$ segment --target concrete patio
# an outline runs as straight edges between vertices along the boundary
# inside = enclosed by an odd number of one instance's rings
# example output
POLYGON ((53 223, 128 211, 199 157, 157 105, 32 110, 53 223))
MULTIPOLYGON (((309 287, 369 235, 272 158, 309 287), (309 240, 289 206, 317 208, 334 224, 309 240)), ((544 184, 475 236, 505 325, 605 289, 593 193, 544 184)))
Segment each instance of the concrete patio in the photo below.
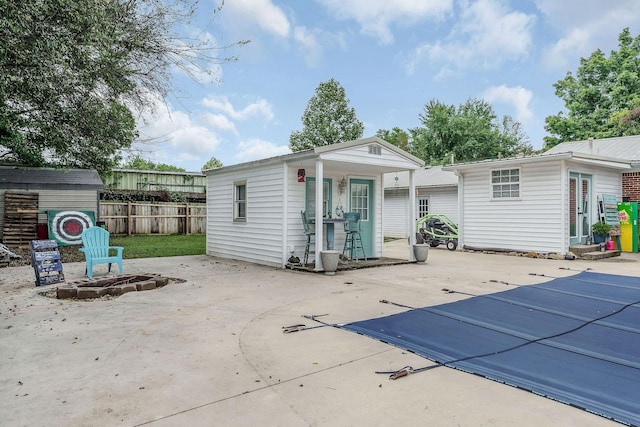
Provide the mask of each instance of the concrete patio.
MULTIPOLYGON (((321 325, 301 316, 327 314, 319 319, 328 323, 343 323, 396 313, 405 309, 378 302, 383 299, 420 308, 468 297, 442 291, 443 287, 476 295, 506 290, 506 283, 523 285, 537 283, 588 268, 605 273, 640 276, 640 265, 637 253, 598 261, 563 261, 457 251, 431 250, 426 264, 406 264, 337 272, 335 276, 270 268, 204 256, 124 260, 126 274, 154 273, 181 280, 151 291, 131 292, 110 300, 59 300, 40 296, 32 267, 0 268, 0 425, 15 426, 211 426, 333 426, 337 425, 398 426, 528 426, 551 425, 574 426, 617 426, 615 422, 533 394, 449 368, 437 368, 393 381, 374 372, 431 365, 430 361, 378 341, 327 326, 283 335, 282 327, 301 323, 309 327, 321 325)), ((398 240, 385 245, 385 257, 402 258, 407 254, 406 240, 398 240)), ((84 262, 63 265, 67 282, 83 278, 84 262)), ((95 277, 106 276, 106 265, 95 268, 95 277)))

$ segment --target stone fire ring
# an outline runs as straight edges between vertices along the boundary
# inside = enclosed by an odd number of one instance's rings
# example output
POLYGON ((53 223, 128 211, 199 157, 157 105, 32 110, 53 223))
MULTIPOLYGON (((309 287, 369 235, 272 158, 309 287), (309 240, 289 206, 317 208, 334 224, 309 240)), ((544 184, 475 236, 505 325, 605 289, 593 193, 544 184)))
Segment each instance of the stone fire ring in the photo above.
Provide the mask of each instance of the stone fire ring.
POLYGON ((156 275, 120 275, 120 276, 98 279, 84 279, 59 285, 56 290, 56 297, 59 299, 86 299, 99 298, 106 295, 115 296, 119 296, 127 292, 151 290, 168 284, 169 278, 163 277, 156 275))

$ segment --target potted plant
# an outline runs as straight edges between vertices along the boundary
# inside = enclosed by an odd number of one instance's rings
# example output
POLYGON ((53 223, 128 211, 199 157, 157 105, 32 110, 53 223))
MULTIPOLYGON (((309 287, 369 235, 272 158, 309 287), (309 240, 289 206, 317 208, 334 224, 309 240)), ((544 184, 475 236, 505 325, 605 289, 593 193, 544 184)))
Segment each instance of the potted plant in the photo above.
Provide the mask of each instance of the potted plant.
POLYGON ((611 226, 604 222, 600 221, 592 224, 593 239, 594 243, 603 243, 608 240, 609 234, 610 229, 611 231, 611 226))

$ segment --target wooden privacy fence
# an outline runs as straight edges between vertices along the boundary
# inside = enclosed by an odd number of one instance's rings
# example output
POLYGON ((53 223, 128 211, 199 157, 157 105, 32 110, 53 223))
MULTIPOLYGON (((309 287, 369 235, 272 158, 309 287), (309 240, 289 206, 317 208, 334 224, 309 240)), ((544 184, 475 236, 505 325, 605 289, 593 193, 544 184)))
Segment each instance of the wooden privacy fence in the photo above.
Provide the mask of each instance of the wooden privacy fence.
POLYGON ((206 234, 206 204, 154 203, 106 202, 100 201, 100 221, 104 222, 107 230, 113 235, 135 235, 162 234, 166 235, 177 234, 206 234))

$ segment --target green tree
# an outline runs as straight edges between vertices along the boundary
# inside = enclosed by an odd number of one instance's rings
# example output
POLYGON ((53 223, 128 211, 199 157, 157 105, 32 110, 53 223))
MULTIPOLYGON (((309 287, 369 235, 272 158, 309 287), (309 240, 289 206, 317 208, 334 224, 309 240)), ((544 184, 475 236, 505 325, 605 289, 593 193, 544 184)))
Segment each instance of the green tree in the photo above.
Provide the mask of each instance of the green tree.
POLYGON ((410 152, 411 149, 409 141, 409 133, 403 130, 398 127, 394 127, 393 129, 389 130, 380 129, 376 132, 376 136, 404 150, 405 151, 410 152))
POLYGON ((587 58, 581 58, 579 67, 575 76, 569 71, 565 78, 554 84, 556 95, 562 99, 567 111, 546 118, 545 130, 552 135, 545 137, 545 150, 561 142, 599 138, 635 135, 640 131, 637 121, 637 110, 640 105, 640 36, 632 37, 627 27, 618 36, 619 50, 611 52, 608 58, 599 48, 587 58))
POLYGON ((521 131, 521 125, 509 116, 505 116, 499 121, 492 106, 484 100, 471 99, 457 107, 442 103, 436 100, 431 100, 424 108, 424 112, 419 116, 424 127, 410 129, 412 141, 412 153, 423 160, 428 164, 445 164, 453 161, 458 162, 471 161, 515 155, 524 152, 528 153, 533 150, 525 134, 521 131))
POLYGON ((289 140, 289 146, 292 151, 296 152, 313 148, 357 139, 362 137, 364 126, 356 117, 355 109, 349 106, 349 102, 344 89, 333 77, 329 81, 320 83, 316 89, 315 94, 309 101, 302 117, 303 131, 292 131, 289 140))
POLYGON ((191 18, 198 2, 185 0, 84 0, 49 0, 27 1, 0 0, 0 136, 0 158, 34 166, 94 168, 103 174, 119 161, 121 150, 129 148, 137 136, 134 117, 154 104, 148 100, 156 97, 165 98, 171 89, 171 73, 177 66, 195 75, 195 71, 207 71, 210 65, 234 59, 217 57, 209 43, 179 36, 178 32, 191 18))
POLYGON ((139 155, 135 155, 127 160, 126 162, 121 163, 121 167, 126 169, 147 170, 167 171, 182 172, 186 172, 186 169, 171 165, 163 163, 159 163, 157 164, 149 160, 145 159, 139 155))
POLYGON ((223 167, 223 163, 218 159, 216 157, 212 157, 202 166, 201 171, 202 171, 210 169, 219 168, 223 167))

